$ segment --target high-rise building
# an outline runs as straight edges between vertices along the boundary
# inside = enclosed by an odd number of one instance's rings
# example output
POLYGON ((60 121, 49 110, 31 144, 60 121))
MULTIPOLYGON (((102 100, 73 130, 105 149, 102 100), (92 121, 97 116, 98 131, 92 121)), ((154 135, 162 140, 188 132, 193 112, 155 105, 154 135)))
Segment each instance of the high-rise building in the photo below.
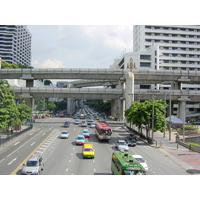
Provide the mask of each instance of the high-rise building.
POLYGON ((31 35, 27 28, 27 26, 23 25, 0 25, 0 56, 3 61, 14 64, 19 64, 31 66, 31 35))
MULTIPOLYGON (((132 69, 134 72, 134 69, 155 70, 173 70, 200 71, 200 26, 196 25, 133 25, 133 52, 125 53, 120 59, 116 59, 110 67, 113 68, 128 69, 132 69)), ((200 102, 191 101, 187 102, 186 109, 186 116, 189 117, 200 116, 200 102)), ((164 83, 155 85, 156 84, 135 85, 135 89, 158 89, 156 90, 163 89, 173 89, 172 83, 164 83)), ((182 83, 179 89, 184 90, 200 90, 200 84, 192 84, 188 83, 182 83)), ((180 116, 178 109, 179 101, 173 103, 173 110, 172 114, 180 116)))
POLYGON ((147 62, 145 67, 149 67, 153 69, 178 70, 200 70, 200 26, 194 25, 193 26, 187 25, 135 25, 133 28, 133 52, 141 52, 146 51, 153 46, 155 46, 157 53, 156 51, 157 56, 155 55, 156 62, 154 62, 154 67, 147 62))

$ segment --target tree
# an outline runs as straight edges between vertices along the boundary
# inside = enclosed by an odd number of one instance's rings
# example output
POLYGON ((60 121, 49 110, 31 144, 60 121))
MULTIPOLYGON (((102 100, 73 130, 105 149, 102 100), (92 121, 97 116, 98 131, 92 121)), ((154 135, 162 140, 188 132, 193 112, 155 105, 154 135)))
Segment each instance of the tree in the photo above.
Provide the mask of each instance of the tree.
POLYGON ((44 85, 53 85, 51 81, 49 80, 45 80, 44 83, 44 85))
POLYGON ((48 101, 47 109, 51 111, 53 111, 56 107, 55 102, 54 101, 50 101, 49 103, 48 101))
POLYGON ((19 64, 12 64, 5 61, 2 61, 1 66, 2 69, 6 69, 19 68, 33 68, 33 67, 25 65, 19 64))
POLYGON ((141 102, 133 102, 130 108, 126 109, 125 111, 125 115, 127 119, 127 121, 134 125, 135 125, 140 129, 143 127, 147 128, 146 129, 146 137, 149 137, 149 133, 151 129, 152 131, 152 119, 153 121, 154 127, 154 131, 156 131, 161 130, 159 131, 163 132, 168 129, 167 128, 166 124, 166 120, 164 116, 165 110, 165 106, 167 106, 166 102, 162 100, 150 100, 152 99, 141 102), (153 107, 154 109, 154 117, 153 114, 153 107))
POLYGON ((28 120, 32 114, 32 109, 26 105, 25 101, 22 101, 22 96, 19 97, 19 102, 16 103, 14 96, 14 91, 9 89, 11 88, 6 80, 0 80, 0 126, 1 128, 10 127, 21 124, 23 122, 28 120))
POLYGON ((27 121, 31 118, 32 114, 32 109, 28 106, 26 105, 26 101, 24 100, 23 99, 21 103, 17 104, 17 108, 19 112, 19 118, 21 122, 22 123, 27 121))

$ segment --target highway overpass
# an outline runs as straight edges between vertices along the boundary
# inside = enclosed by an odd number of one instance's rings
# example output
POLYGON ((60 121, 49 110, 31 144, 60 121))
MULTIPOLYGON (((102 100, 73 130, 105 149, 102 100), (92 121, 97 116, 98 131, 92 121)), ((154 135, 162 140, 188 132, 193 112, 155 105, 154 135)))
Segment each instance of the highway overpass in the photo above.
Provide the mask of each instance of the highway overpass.
POLYGON ((46 68, 42 69, 37 68, 33 69, 0 69, 0 79, 22 79, 26 80, 49 79, 76 79, 99 80, 119 80, 124 78, 128 72, 133 72, 134 76, 134 80, 135 84, 157 84, 161 83, 165 81, 172 81, 184 83, 200 83, 200 71, 192 71, 170 70, 149 70, 141 69, 143 70, 136 69, 132 70, 128 69, 125 70, 121 69, 112 69, 102 68, 98 69, 92 68, 49 68, 51 69, 46 68))

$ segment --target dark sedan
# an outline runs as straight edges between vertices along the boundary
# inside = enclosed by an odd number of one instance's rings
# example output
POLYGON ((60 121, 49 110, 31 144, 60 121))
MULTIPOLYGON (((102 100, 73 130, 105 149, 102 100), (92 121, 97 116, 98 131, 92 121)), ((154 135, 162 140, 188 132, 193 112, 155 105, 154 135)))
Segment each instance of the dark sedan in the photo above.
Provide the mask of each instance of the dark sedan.
POLYGON ((63 128, 64 127, 69 127, 70 126, 70 122, 68 121, 64 122, 63 128))
POLYGON ((133 139, 135 138, 131 136, 127 136, 125 139, 126 142, 128 146, 136 146, 136 144, 137 144, 135 139, 133 139))

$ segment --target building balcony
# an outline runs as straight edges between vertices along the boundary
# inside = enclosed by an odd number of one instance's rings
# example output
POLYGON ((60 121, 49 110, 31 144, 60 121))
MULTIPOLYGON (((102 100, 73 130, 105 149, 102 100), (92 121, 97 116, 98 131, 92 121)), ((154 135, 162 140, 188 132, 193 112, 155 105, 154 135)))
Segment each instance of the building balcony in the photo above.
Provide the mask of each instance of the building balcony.
MULTIPOLYGON (((178 34, 182 35, 180 34, 184 35, 182 34, 187 35, 196 35, 200 36, 200 32, 194 31, 189 31, 175 30, 171 30, 161 29, 163 30, 159 29, 149 29, 145 28, 145 32, 150 33, 156 33, 171 34, 178 34)), ((199 29, 198 26, 196 29, 200 30, 199 29)))
MULTIPOLYGON (((178 44, 171 43, 169 42, 170 43, 161 42, 163 43, 159 42, 154 42, 154 46, 155 45, 162 47, 169 47, 174 48, 172 47, 180 48, 184 48, 188 49, 186 48, 200 49, 200 45, 196 45, 184 44, 180 44, 182 43, 178 44)), ((152 42, 149 42, 145 41, 145 46, 151 46, 152 44, 152 42)))
POLYGON ((158 40, 162 40, 173 41, 177 41, 192 42, 199 42, 200 40, 200 38, 196 38, 184 37, 180 37, 176 36, 178 37, 172 36, 166 36, 150 35, 145 35, 145 39, 158 40))

